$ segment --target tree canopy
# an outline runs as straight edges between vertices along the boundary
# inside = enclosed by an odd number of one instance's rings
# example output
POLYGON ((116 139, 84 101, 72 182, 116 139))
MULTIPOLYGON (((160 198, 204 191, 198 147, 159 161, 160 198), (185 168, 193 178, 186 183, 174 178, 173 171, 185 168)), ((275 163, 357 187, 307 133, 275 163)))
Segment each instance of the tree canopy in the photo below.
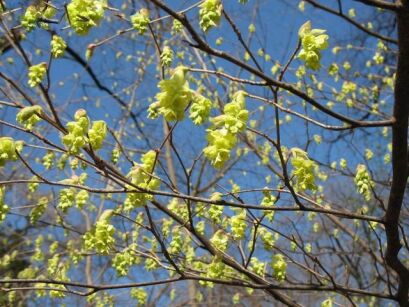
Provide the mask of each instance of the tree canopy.
POLYGON ((257 305, 316 306, 409 306, 409 246, 406 234, 409 230, 409 213, 406 192, 408 174, 409 58, 409 0, 363 0, 204 0, 200 1, 154 0, 58 0, 18 1, 0 0, 0 304, 5 306, 50 305, 106 306, 257 305))

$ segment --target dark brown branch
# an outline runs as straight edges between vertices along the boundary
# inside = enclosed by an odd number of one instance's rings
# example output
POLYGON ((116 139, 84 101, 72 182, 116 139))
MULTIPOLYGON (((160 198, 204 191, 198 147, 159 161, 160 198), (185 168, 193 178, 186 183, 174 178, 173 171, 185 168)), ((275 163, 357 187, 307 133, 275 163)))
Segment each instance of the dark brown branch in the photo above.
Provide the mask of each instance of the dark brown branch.
POLYGON ((401 306, 409 306, 408 296, 409 288, 409 271, 399 258, 399 252, 401 248, 399 229, 399 220, 408 177, 408 127, 409 105, 408 101, 409 93, 409 3, 405 0, 405 6, 403 11, 397 14, 398 22, 398 29, 399 49, 395 88, 394 116, 396 121, 392 127, 392 167, 393 171, 392 184, 385 216, 385 228, 387 240, 387 246, 385 255, 386 263, 399 275, 399 284, 398 291, 396 295, 401 306))

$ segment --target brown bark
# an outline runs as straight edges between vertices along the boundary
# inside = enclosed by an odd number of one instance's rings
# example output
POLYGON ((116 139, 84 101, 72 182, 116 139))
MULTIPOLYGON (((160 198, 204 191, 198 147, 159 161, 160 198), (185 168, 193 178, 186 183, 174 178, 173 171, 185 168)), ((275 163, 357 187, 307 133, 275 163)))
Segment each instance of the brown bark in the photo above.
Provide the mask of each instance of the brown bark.
POLYGON ((395 122, 392 128, 392 144, 393 146, 392 159, 393 172, 392 185, 388 202, 388 207, 385 215, 387 243, 387 248, 385 258, 388 265, 396 272, 399 277, 399 282, 398 291, 395 296, 401 306, 409 306, 408 298, 409 284, 409 270, 400 260, 398 255, 401 248, 399 229, 398 225, 408 176, 408 126, 409 104, 409 4, 406 0, 397 14, 398 24, 398 43, 399 49, 395 88, 395 97, 394 112, 395 122))

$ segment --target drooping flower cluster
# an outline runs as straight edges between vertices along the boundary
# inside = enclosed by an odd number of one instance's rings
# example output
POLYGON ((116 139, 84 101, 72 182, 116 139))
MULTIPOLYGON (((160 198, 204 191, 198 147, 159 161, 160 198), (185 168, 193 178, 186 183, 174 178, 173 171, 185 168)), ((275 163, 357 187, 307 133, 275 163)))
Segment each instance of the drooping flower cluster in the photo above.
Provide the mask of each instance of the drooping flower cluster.
POLYGON ((256 257, 252 257, 250 263, 250 267, 251 271, 252 271, 258 275, 264 277, 266 269, 266 263, 261 261, 256 257))
POLYGON ((29 32, 35 29, 37 22, 41 28, 48 29, 49 27, 49 23, 39 21, 42 19, 50 19, 55 15, 56 11, 52 6, 48 5, 44 2, 39 5, 32 5, 28 6, 21 18, 21 25, 29 32))
POLYGON ((209 145, 204 150, 204 154, 211 162, 215 168, 221 168, 230 157, 230 153, 237 143, 237 134, 245 129, 248 116, 248 112, 245 107, 245 99, 246 93, 243 91, 238 91, 233 96, 232 102, 226 104, 223 110, 224 114, 211 119, 211 120, 214 125, 212 128, 207 130, 207 138, 209 145))
POLYGON ((0 224, 4 221, 9 210, 9 208, 7 204, 6 205, 4 201, 5 195, 5 187, 0 187, 0 224))
POLYGON ((115 229, 110 223, 110 219, 113 214, 113 210, 105 210, 100 217, 96 223, 94 228, 88 232, 84 236, 84 245, 87 250, 94 250, 101 254, 108 254, 115 242, 114 235, 115 229))
POLYGON ((247 94, 243 91, 237 91, 233 96, 232 102, 229 103, 224 106, 223 111, 224 114, 211 119, 212 123, 218 127, 223 127, 227 129, 230 133, 235 134, 242 131, 246 128, 246 123, 249 116, 249 112, 245 108, 245 97, 247 94))
POLYGON ((33 30, 36 26, 36 24, 41 15, 41 12, 36 6, 30 5, 26 10, 21 20, 21 25, 29 32, 33 30))
POLYGON ((19 152, 22 150, 23 146, 23 142, 21 141, 14 141, 14 139, 9 137, 0 137, 0 167, 5 165, 7 163, 6 162, 19 160, 17 155, 15 151, 19 152))
POLYGON ((220 22, 221 17, 223 8, 220 0, 206 0, 200 5, 199 18, 199 24, 200 26, 205 32, 209 30, 210 28, 218 26, 220 22))
POLYGON ((286 274, 287 264, 284 259, 284 256, 281 254, 277 254, 273 256, 272 261, 273 274, 274 278, 278 281, 283 281, 285 278, 286 274))
POLYGON ((43 157, 42 159, 42 163, 44 167, 48 170, 51 169, 54 163, 55 154, 54 151, 49 150, 43 157))
POLYGON ((354 181, 360 194, 363 195, 365 200, 368 201, 371 199, 372 195, 371 188, 374 187, 374 183, 371 178, 369 173, 365 165, 361 164, 359 164, 356 169, 356 173, 354 181))
POLYGON ((192 92, 189 87, 189 84, 185 76, 187 68, 183 66, 178 66, 173 72, 170 79, 160 81, 158 85, 161 91, 156 96, 157 101, 150 106, 150 113, 155 111, 164 116, 167 121, 183 120, 186 107, 187 107, 192 96, 192 92))
POLYGON ((195 125, 200 125, 207 121, 210 115, 211 107, 212 109, 212 104, 211 100, 201 95, 196 93, 193 97, 193 101, 191 106, 190 109, 189 116, 192 121, 195 125))
POLYGON ((224 231, 222 230, 218 230, 213 236, 210 240, 210 241, 214 246, 214 247, 223 252, 227 249, 228 245, 228 237, 224 231))
POLYGON ((131 297, 137 300, 138 302, 138 306, 145 306, 147 302, 148 296, 148 295, 145 289, 140 287, 138 288, 133 288, 130 293, 131 297))
POLYGON ((291 163, 293 167, 293 174, 295 181, 295 188, 300 191, 310 190, 312 191, 316 191, 317 187, 315 183, 315 175, 318 170, 318 165, 313 161, 309 159, 306 152, 298 148, 293 148, 291 151, 292 154, 291 163))
POLYGON ((39 199, 36 206, 34 206, 30 212, 29 217, 30 215, 30 223, 34 224, 44 213, 45 212, 49 201, 47 197, 44 196, 39 199))
POLYGON ((90 121, 85 110, 84 109, 80 109, 76 111, 74 117, 75 121, 68 122, 67 127, 68 133, 62 137, 62 141, 68 148, 71 153, 76 154, 80 151, 79 150, 89 143, 92 147, 93 150, 97 150, 101 148, 107 132, 107 127, 105 121, 94 121, 91 129, 89 129, 90 121))
POLYGON ((63 38, 57 35, 53 35, 52 39, 50 43, 51 49, 51 53, 54 58, 58 58, 62 56, 63 56, 64 53, 66 48, 67 48, 67 45, 63 38))
POLYGON ((104 15, 104 11, 106 4, 106 0, 72 0, 67 6, 68 18, 71 26, 77 34, 82 35, 86 35, 92 27, 98 26, 104 15))
POLYGON ((74 188, 64 188, 66 189, 61 189, 59 195, 59 199, 58 208, 64 213, 66 213, 70 207, 71 208, 74 205, 75 197, 76 192, 74 188))
MULTIPOLYGON (((267 189, 267 188, 263 190, 263 196, 264 196, 261 202, 261 205, 264 206, 269 206, 273 207, 275 204, 277 200, 275 196, 273 196, 271 192, 267 189)), ((266 210, 267 211, 264 211, 265 216, 271 223, 273 220, 275 211, 273 210, 266 210)))
POLYGON ((22 109, 17 113, 16 120, 26 128, 30 131, 34 126, 37 123, 42 119, 38 116, 42 114, 42 107, 38 105, 34 105, 36 106, 32 106, 26 107, 22 109))
POLYGON ((91 128, 88 132, 89 139, 93 150, 97 150, 101 148, 107 133, 107 126, 105 122, 105 121, 100 120, 98 121, 94 121, 91 128))
MULTIPOLYGON (((75 203, 78 208, 82 208, 87 202, 89 198, 89 193, 85 190, 80 190, 78 193, 76 188, 72 187, 68 187, 60 190, 58 207, 63 213, 67 212, 69 208, 73 207, 75 203)), ((79 176, 75 175, 68 179, 63 180, 63 183, 77 185, 83 185, 87 177, 87 173, 83 173, 79 176)))
POLYGON ((41 83, 41 82, 45 75, 47 71, 47 64, 44 62, 29 67, 28 78, 28 83, 30 87, 34 87, 41 83))
POLYGON ((173 53, 172 49, 168 46, 165 46, 162 51, 161 55, 160 56, 161 62, 164 67, 168 67, 171 66, 173 59, 173 53))
MULTIPOLYGON (((160 181, 152 176, 154 170, 156 158, 156 152, 152 150, 144 154, 141 158, 141 164, 136 164, 131 170, 128 175, 133 185, 143 189, 153 190, 158 188, 160 184, 160 181)), ((138 191, 138 189, 134 187, 129 185, 127 189, 133 192, 127 194, 127 197, 124 203, 125 210, 129 211, 134 208, 146 205, 147 201, 153 199, 152 195, 148 193, 144 193, 143 191, 138 191)))
POLYGON ((231 217, 230 220, 231 229, 233 236, 234 239, 239 240, 243 238, 244 238, 245 232, 247 228, 246 219, 246 210, 242 209, 238 214, 231 217))
POLYGON ((320 62, 321 58, 321 51, 326 49, 328 46, 328 35, 324 34, 327 31, 320 29, 311 29, 311 22, 309 21, 302 25, 299 31, 299 37, 301 41, 302 48, 298 56, 301 60, 305 62, 305 66, 309 68, 314 70, 318 70, 321 66, 320 62))
POLYGON ((172 25, 172 33, 175 34, 182 32, 183 28, 183 24, 179 21, 180 20, 174 19, 172 25))
POLYGON ((230 133, 227 129, 223 128, 215 130, 208 129, 207 134, 207 140, 209 144, 203 151, 206 157, 211 161, 212 165, 216 168, 222 168, 226 162, 230 159, 231 151, 236 145, 237 139, 235 135, 230 133))
POLYGON ((149 17, 149 11, 146 9, 141 9, 141 10, 132 16, 131 17, 131 22, 134 29, 137 30, 140 35, 142 35, 147 31, 150 20, 149 17))
POLYGON ((118 276, 126 276, 128 273, 129 269, 132 265, 136 264, 140 261, 139 259, 132 250, 137 248, 135 246, 131 244, 130 246, 126 248, 121 252, 116 254, 114 258, 112 260, 112 265, 115 269, 117 273, 118 276))
POLYGON ((86 135, 88 131, 89 125, 89 119, 85 110, 84 109, 80 109, 76 111, 74 117, 75 121, 68 122, 67 125, 68 133, 62 137, 62 142, 68 147, 70 152, 75 154, 79 152, 79 150, 87 144, 88 140, 86 135))

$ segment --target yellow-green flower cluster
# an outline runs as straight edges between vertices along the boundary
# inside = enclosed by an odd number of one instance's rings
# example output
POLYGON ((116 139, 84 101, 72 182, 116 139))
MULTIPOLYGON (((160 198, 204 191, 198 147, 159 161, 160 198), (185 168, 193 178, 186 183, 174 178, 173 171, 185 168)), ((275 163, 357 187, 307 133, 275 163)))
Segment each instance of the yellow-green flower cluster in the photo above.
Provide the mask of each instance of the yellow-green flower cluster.
POLYGON ((141 9, 141 10, 132 16, 131 17, 131 22, 134 29, 137 30, 140 35, 142 35, 147 31, 150 20, 149 15, 149 11, 146 9, 141 9))
POLYGON ((213 236, 210 240, 210 241, 214 246, 214 247, 223 252, 227 249, 228 243, 228 237, 223 230, 218 230, 213 236))
POLYGON ((184 239, 182 236, 181 229, 179 226, 175 226, 172 230, 172 239, 169 245, 169 253, 173 255, 179 254, 182 250, 184 241, 184 239))
POLYGON ((16 120, 26 128, 30 131, 34 126, 37 123, 42 119, 38 116, 42 114, 42 107, 38 105, 34 105, 36 106, 32 106, 26 107, 22 109, 17 113, 16 120))
POLYGON ((72 0, 67 6, 68 18, 71 26, 77 34, 82 35, 86 35, 92 27, 98 26, 104 15, 104 11, 106 4, 106 0, 72 0))
POLYGON ((200 125, 207 121, 210 115, 211 108, 212 106, 212 102, 207 98, 197 93, 195 93, 193 97, 193 101, 191 107, 190 106, 189 116, 195 125, 200 125))
POLYGON ((365 200, 368 201, 371 199, 372 195, 371 189, 375 186, 365 165, 361 164, 359 164, 356 169, 356 173, 354 181, 360 194, 363 195, 365 200))
POLYGON ((88 132, 89 139, 93 150, 97 150, 101 148, 107 133, 107 126, 105 122, 105 121, 100 120, 98 121, 94 121, 92 126, 90 130, 88 132))
POLYGON ((161 55, 160 56, 162 65, 165 67, 167 67, 171 66, 173 59, 173 53, 172 49, 168 46, 165 46, 162 51, 161 55))
MULTIPOLYGON (((144 154, 141 159, 142 164, 136 164, 131 170, 128 175, 133 185, 143 189, 153 190, 158 188, 160 184, 160 181, 152 176, 153 174, 156 158, 156 152, 152 150, 144 154)), ((124 203, 125 210, 129 211, 134 208, 146 205, 147 201, 153 199, 153 196, 151 194, 145 193, 132 186, 128 186, 128 190, 133 191, 130 193, 128 193, 127 197, 124 203)))
POLYGON ((58 58, 62 56, 63 56, 64 53, 66 48, 67 48, 67 45, 63 38, 57 35, 53 35, 52 39, 50 43, 51 49, 51 53, 54 58, 58 58))
POLYGON ((114 258, 112 260, 112 265, 115 269, 117 273, 118 276, 125 276, 128 274, 129 268, 133 265, 138 263, 139 261, 138 256, 137 258, 135 254, 132 250, 137 248, 133 245, 130 245, 129 247, 125 249, 121 252, 116 254, 114 258))
POLYGON ((311 22, 309 21, 302 25, 299 31, 299 36, 301 43, 302 48, 298 56, 301 60, 305 62, 305 66, 309 68, 314 70, 318 70, 321 66, 320 62, 321 58, 321 51, 326 49, 328 46, 328 35, 324 34, 327 31, 320 29, 311 29, 311 22))
POLYGON ((14 161, 18 160, 18 155, 17 157, 16 151, 19 152, 22 150, 23 146, 23 142, 21 141, 14 141, 14 139, 9 137, 0 137, 0 167, 5 165, 6 162, 10 161, 14 161))
POLYGON ((309 159, 306 152, 298 148, 293 148, 291 151, 292 154, 291 163, 293 167, 293 174, 295 181, 295 186, 297 190, 302 191, 308 190, 315 191, 318 189, 315 183, 315 173, 318 172, 318 165, 313 161, 309 159))
POLYGON ((29 67, 28 78, 28 83, 30 87, 34 87, 41 83, 41 82, 45 75, 47 71, 47 64, 44 62, 29 67))
POLYGON ((245 129, 248 116, 248 112, 245 107, 245 99, 246 93, 243 91, 238 91, 233 96, 232 102, 226 104, 223 110, 224 114, 211 119, 211 120, 214 125, 212 128, 207 130, 207 138, 209 145, 204 150, 204 154, 211 162, 215 168, 221 168, 230 157, 230 153, 237 143, 237 134, 245 129))
POLYGON ((250 269, 255 273, 260 276, 264 276, 265 274, 266 267, 266 263, 263 262, 257 259, 259 258, 256 257, 252 257, 250 263, 250 269))
POLYGON ((64 213, 66 213, 70 207, 71 208, 74 204, 76 191, 74 188, 64 188, 66 189, 61 189, 59 195, 59 199, 58 208, 64 213))
POLYGON ((113 212, 112 210, 105 210, 100 217, 96 223, 94 228, 88 232, 84 236, 84 245, 87 250, 95 250, 101 254, 108 254, 115 242, 114 235, 115 229, 109 222, 113 212))
MULTIPOLYGON (((221 279, 224 275, 226 271, 226 266, 219 257, 215 256, 210 264, 207 266, 206 271, 206 277, 216 279, 221 279)), ((212 282, 205 282, 204 284, 210 287, 214 287, 212 282)))
POLYGON ((84 109, 80 109, 76 111, 74 117, 75 121, 68 122, 67 127, 68 133, 62 137, 62 142, 68 147, 70 152, 75 154, 79 152, 80 149, 86 145, 88 141, 87 137, 87 133, 89 128, 89 119, 85 110, 84 109))
POLYGON ((199 18, 199 24, 202 29, 206 32, 207 31, 211 28, 217 26, 220 22, 221 17, 223 8, 220 0, 206 0, 200 5, 199 18))
POLYGON ((189 84, 185 76, 187 68, 183 66, 178 66, 173 72, 170 79, 160 81, 158 85, 161 91, 156 96, 157 102, 151 104, 150 109, 151 113, 155 111, 164 116, 167 121, 183 120, 185 110, 191 100, 192 92, 189 87, 189 84))
POLYGON ((29 32, 33 30, 36 26, 36 24, 38 20, 41 16, 41 11, 36 6, 30 5, 26 10, 21 20, 21 25, 29 32))
POLYGON ((30 217, 30 223, 34 224, 38 219, 42 216, 46 209, 49 201, 47 197, 41 197, 38 201, 36 206, 32 208, 29 215, 30 217))
POLYGON ((179 20, 175 19, 173 20, 172 29, 172 33, 175 34, 179 33, 183 30, 183 26, 181 22, 179 20))
POLYGON ((246 220, 246 211, 243 209, 241 209, 239 214, 235 215, 230 218, 230 223, 231 229, 233 236, 234 239, 239 240, 243 238, 244 238, 245 232, 247 227, 246 220))
POLYGON ((148 295, 145 289, 141 288, 133 288, 130 293, 131 297, 137 300, 138 302, 138 306, 145 306, 147 302, 148 295))
POLYGON ((54 160, 55 156, 54 151, 49 150, 43 157, 42 159, 42 163, 44 167, 48 170, 51 169, 54 163, 54 160))
POLYGON ((68 148, 71 153, 76 154, 89 142, 94 150, 100 149, 105 138, 106 137, 107 129, 106 123, 103 121, 94 121, 91 129, 89 129, 90 121, 85 110, 84 109, 80 109, 76 111, 74 117, 75 121, 68 122, 67 127, 68 133, 62 137, 62 141, 68 148))
POLYGON ((229 103, 224 106, 223 111, 224 114, 211 119, 213 124, 218 127, 223 127, 233 134, 243 131, 246 127, 246 123, 248 119, 249 115, 248 111, 245 107, 245 98, 247 94, 243 91, 237 91, 233 96, 232 102, 229 103))
POLYGON ((9 208, 7 204, 6 205, 4 201, 5 195, 5 187, 0 187, 0 224, 4 221, 9 210, 9 208))
POLYGON ((278 281, 282 281, 285 279, 286 273, 287 265, 282 254, 277 254, 273 256, 272 261, 273 274, 274 278, 278 281))

